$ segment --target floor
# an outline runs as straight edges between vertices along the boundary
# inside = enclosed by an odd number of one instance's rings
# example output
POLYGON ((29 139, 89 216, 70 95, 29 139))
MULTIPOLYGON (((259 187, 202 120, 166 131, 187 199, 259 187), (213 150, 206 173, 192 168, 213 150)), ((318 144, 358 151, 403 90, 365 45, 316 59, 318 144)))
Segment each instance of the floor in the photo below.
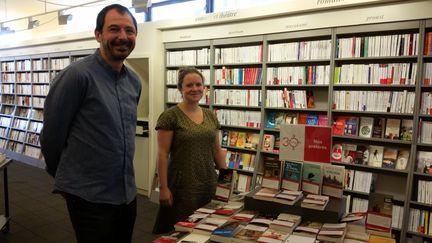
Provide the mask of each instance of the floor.
MULTIPOLYGON (((76 242, 74 234, 67 212, 65 202, 62 197, 51 193, 53 179, 42 169, 18 162, 14 162, 8 166, 10 218, 10 232, 6 234, 0 233, 0 243, 71 243, 76 242)), ((142 196, 138 196, 137 201, 137 217, 134 230, 133 239, 133 243, 146 243, 159 236, 151 234, 151 231, 157 210, 157 204, 149 201, 147 197, 142 196)), ((0 175, 0 214, 4 214, 3 183, 3 172, 0 175)))

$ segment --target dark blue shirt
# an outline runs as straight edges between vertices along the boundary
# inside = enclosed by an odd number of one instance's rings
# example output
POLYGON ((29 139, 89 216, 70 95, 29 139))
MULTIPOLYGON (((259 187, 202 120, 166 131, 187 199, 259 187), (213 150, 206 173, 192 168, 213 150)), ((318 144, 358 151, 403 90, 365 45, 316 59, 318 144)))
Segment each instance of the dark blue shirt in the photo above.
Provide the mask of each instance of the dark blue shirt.
POLYGON ((66 192, 95 203, 121 204, 130 202, 136 197, 136 190, 133 166, 133 160, 135 145, 135 136, 137 113, 137 107, 141 90, 141 84, 137 75, 124 66, 120 73, 116 71, 103 60, 98 50, 95 53, 69 66, 59 73, 54 80, 44 105, 44 125, 41 135, 41 146, 47 168, 48 173, 55 177, 54 191, 66 192))

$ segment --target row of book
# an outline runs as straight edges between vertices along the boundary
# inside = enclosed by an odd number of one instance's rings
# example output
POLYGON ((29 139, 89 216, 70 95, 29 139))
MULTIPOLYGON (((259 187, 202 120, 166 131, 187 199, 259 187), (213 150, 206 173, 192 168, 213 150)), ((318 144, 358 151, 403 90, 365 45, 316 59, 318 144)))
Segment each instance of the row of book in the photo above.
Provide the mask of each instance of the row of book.
MULTIPOLYGON (((166 73, 166 84, 169 85, 177 85, 178 80, 178 76, 179 70, 177 69, 173 70, 167 70, 166 73)), ((210 85, 210 69, 198 69, 198 71, 200 71, 204 78, 203 83, 204 81, 204 85, 210 85)))
POLYGON ((310 114, 302 113, 286 112, 282 112, 270 111, 267 113, 266 128, 272 128, 279 129, 281 124, 298 124, 313 125, 326 126, 328 122, 328 117, 324 114, 310 114))
POLYGON ((429 121, 421 120, 419 124, 420 128, 420 132, 419 137, 420 143, 431 144, 432 144, 432 121, 429 121))
MULTIPOLYGON (((422 92, 421 95, 420 112, 421 114, 432 115, 432 92, 422 92)), ((431 69, 432 71, 432 66, 431 69)))
POLYGON ((418 180, 417 195, 417 201, 421 203, 430 204, 432 205, 432 181, 418 180))
POLYGON ((423 83, 423 85, 424 85, 428 86, 432 84, 432 62, 429 62, 424 64, 423 83))
POLYGON ((373 173, 364 171, 354 170, 347 169, 345 172, 345 179, 344 188, 350 190, 358 192, 369 193, 374 190, 374 188, 376 184, 377 175, 373 173))
POLYGON ((417 63, 384 63, 382 64, 349 64, 343 65, 335 68, 334 84, 361 84, 384 85, 415 85, 416 80, 417 68, 417 63))
POLYGON ((227 146, 239 148, 243 148, 256 150, 259 144, 259 133, 248 132, 244 132, 231 130, 222 130, 222 134, 221 145, 223 146, 227 146))
POLYGON ((336 49, 337 49, 336 56, 338 58, 372 57, 401 56, 407 56, 418 55, 418 44, 419 33, 409 33, 405 34, 386 35, 378 36, 355 37, 341 38, 337 38, 336 49))
POLYGON ((261 187, 279 190, 302 191, 308 193, 320 195, 321 194, 341 199, 344 185, 345 167, 336 165, 319 163, 287 161, 281 161, 272 157, 263 157, 263 179, 261 187))
POLYGON ((239 89, 215 89, 214 92, 214 101, 213 99, 214 104, 223 105, 246 106, 261 106, 262 92, 261 90, 239 89))
POLYGON ((271 67, 267 68, 267 85, 325 85, 329 84, 330 76, 330 65, 314 65, 312 66, 300 66, 278 67, 271 67))
POLYGON ((174 66, 195 65, 209 65, 210 55, 210 49, 208 48, 201 48, 203 49, 193 50, 189 50, 171 51, 167 51, 166 56, 167 67, 168 66, 174 66))
POLYGON ((335 116, 332 127, 332 133, 335 135, 339 135, 356 136, 368 138, 383 138, 388 139, 399 140, 412 141, 413 133, 413 120, 411 119, 382 118, 349 116, 335 116))
POLYGON ((219 172, 216 190, 215 197, 218 200, 227 202, 236 198, 242 198, 243 194, 249 192, 251 188, 252 175, 248 175, 240 173, 236 170, 230 169, 220 169, 219 172))
POLYGON ((372 167, 387 168, 399 170, 405 170, 409 161, 410 149, 398 149, 391 147, 386 147, 378 145, 350 144, 352 143, 335 143, 332 149, 331 160, 334 162, 339 162, 352 164, 367 165, 372 167))
POLYGON ((253 46, 235 47, 219 48, 215 48, 215 64, 226 64, 249 63, 258 63, 262 62, 262 45, 257 45, 253 46))
POLYGON ((246 127, 257 128, 261 128, 261 112, 259 111, 240 110, 222 109, 214 109, 216 115, 221 125, 237 126, 246 127))
POLYGON ((254 169, 256 165, 256 158, 255 154, 247 153, 232 151, 227 151, 226 161, 227 167, 233 169, 237 169, 249 171, 254 171, 254 169))
MULTIPOLYGON (((176 88, 168 88, 167 91, 167 102, 169 102, 178 103, 183 101, 183 97, 180 91, 176 88)), ((210 91, 208 87, 204 87, 203 94, 203 95, 200 101, 199 100, 199 104, 209 104, 210 102, 210 91)))
POLYGON ((218 85, 260 85, 262 82, 262 68, 230 68, 222 67, 222 69, 215 69, 215 84, 218 85))
POLYGON ((268 62, 279 62, 288 61, 305 60, 330 59, 331 53, 331 40, 318 40, 314 41, 301 41, 297 42, 283 43, 269 44, 268 49, 268 62))
POLYGON ((286 87, 282 90, 267 90, 266 95, 265 106, 273 108, 292 108, 301 109, 314 108, 314 98, 312 90, 288 90, 286 87))
POLYGON ((410 211, 409 219, 408 224, 408 230, 412 232, 418 232, 423 234, 432 236, 432 217, 431 212, 430 210, 426 210, 411 208, 410 211))
POLYGON ((370 91, 340 90, 335 90, 333 97, 333 109, 338 110, 363 111, 380 112, 407 113, 412 114, 414 110, 415 92, 407 91, 408 90, 400 91, 370 91))

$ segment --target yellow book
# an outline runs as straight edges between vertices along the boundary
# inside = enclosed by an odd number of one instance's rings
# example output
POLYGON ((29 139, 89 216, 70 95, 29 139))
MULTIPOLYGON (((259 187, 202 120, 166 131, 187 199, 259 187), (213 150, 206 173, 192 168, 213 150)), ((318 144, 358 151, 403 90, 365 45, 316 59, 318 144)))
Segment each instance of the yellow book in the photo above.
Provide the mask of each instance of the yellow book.
POLYGON ((243 148, 245 147, 246 139, 246 133, 244 132, 238 132, 237 142, 236 143, 236 147, 243 148))
POLYGON ((375 235, 370 235, 369 239, 369 243, 396 243, 396 240, 391 238, 384 237, 375 235))

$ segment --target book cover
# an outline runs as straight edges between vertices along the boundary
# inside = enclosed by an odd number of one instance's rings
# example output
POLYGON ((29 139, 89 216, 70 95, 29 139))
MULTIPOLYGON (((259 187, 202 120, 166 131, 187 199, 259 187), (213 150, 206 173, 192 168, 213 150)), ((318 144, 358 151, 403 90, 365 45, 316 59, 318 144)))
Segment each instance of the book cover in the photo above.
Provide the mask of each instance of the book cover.
POLYGON ((328 124, 328 116, 323 114, 319 114, 321 115, 318 115, 318 125, 321 126, 327 126, 328 124))
POLYGON ((345 129, 345 127, 346 117, 340 116, 336 116, 338 117, 335 117, 332 127, 332 134, 335 135, 344 135, 345 129))
POLYGON ((357 145, 355 144, 349 144, 346 143, 342 144, 343 151, 342 162, 352 164, 355 162, 356 157, 357 145))
POLYGON ((271 134, 265 134, 263 135, 262 150, 268 152, 273 152, 275 139, 275 136, 271 134))
POLYGON ((358 135, 359 117, 355 117, 351 116, 352 117, 347 117, 345 121, 344 131, 344 135, 351 136, 356 136, 358 135))
POLYGON ((298 122, 298 114, 296 113, 285 113, 284 116, 284 120, 285 120, 284 124, 297 124, 298 122))
POLYGON ((321 164, 317 163, 308 163, 304 162, 303 165, 302 186, 302 190, 308 193, 316 194, 320 194, 321 191, 322 179, 321 164))
POLYGON ((225 130, 223 130, 222 133, 221 145, 224 146, 228 146, 229 144, 229 131, 225 130))
POLYGON ((306 236, 298 235, 290 234, 292 235, 289 235, 285 242, 286 243, 315 243, 315 238, 306 236))
POLYGON ((343 191, 344 185, 344 180, 345 168, 346 167, 342 166, 327 164, 323 164, 322 167, 323 176, 322 189, 322 193, 323 195, 327 195, 336 198, 342 198, 343 191))
POLYGON ((312 194, 308 194, 302 201, 301 203, 301 207, 303 208, 307 208, 317 210, 324 211, 330 199, 329 196, 323 195, 312 194))
POLYGON ((407 166, 409 160, 410 150, 406 149, 400 149, 398 152, 396 160, 396 164, 395 168, 399 170, 404 170, 408 167, 407 166))
POLYGON ((307 124, 307 120, 308 114, 302 113, 301 112, 298 116, 298 124, 303 124, 303 125, 307 124))
POLYGON ((342 162, 343 146, 342 144, 338 143, 334 143, 332 148, 331 157, 331 161, 334 162, 342 162))
POLYGON ((413 135, 413 120, 406 119, 402 119, 401 126, 401 140, 410 141, 412 141, 413 135))
POLYGON ((246 133, 244 132, 238 132, 237 139, 235 146, 236 147, 240 148, 244 148, 245 147, 246 139, 246 133))
POLYGON ((330 163, 331 143, 331 128, 324 126, 305 126, 304 147, 304 161, 316 162, 325 163, 330 163))
POLYGON ((279 129, 280 127, 280 125, 285 124, 285 114, 282 112, 277 112, 275 115, 275 121, 274 128, 279 129))
POLYGON ((225 224, 219 227, 213 231, 211 237, 210 235, 210 240, 218 242, 231 242, 231 238, 238 232, 242 229, 243 229, 245 225, 243 225, 244 223, 238 220, 229 219, 225 224))
POLYGON ((374 167, 381 167, 382 165, 383 156, 384 148, 383 146, 370 145, 368 151, 369 149, 369 154, 368 165, 374 167))
POLYGON ((318 125, 318 117, 317 115, 309 114, 308 113, 307 118, 306 124, 309 125, 318 125))
POLYGON ((253 149, 256 150, 258 146, 259 142, 259 134, 257 133, 246 133, 246 139, 245 148, 249 149, 253 149))
POLYGON ((305 126, 301 125, 295 125, 285 124, 281 126, 280 131, 281 143, 279 157, 280 160, 289 160, 302 161, 304 160, 305 132, 305 126))
POLYGON ((384 128, 385 120, 384 118, 375 118, 373 122, 372 137, 377 138, 382 138, 383 136, 383 132, 384 128))
POLYGON ((153 240, 152 243, 174 243, 179 241, 183 238, 189 234, 190 234, 189 232, 175 231, 167 235, 164 235, 153 240))
POLYGON ((266 128, 275 128, 275 122, 276 112, 272 111, 271 111, 267 113, 266 126, 266 128))
POLYGON ((399 119, 388 119, 386 120, 385 133, 385 138, 388 139, 395 139, 395 140, 399 139, 400 130, 401 120, 399 119))
POLYGON ((432 152, 426 151, 418 151, 417 160, 417 172, 423 173, 427 174, 432 175, 432 152))
POLYGON ((372 117, 361 117, 360 120, 359 131, 359 135, 360 137, 364 137, 368 138, 372 137, 372 133, 374 118, 372 117))
POLYGON ((219 172, 216 189, 215 196, 218 199, 223 201, 227 201, 230 199, 233 188, 233 184, 234 170, 230 169, 220 169, 219 172))
POLYGON ((232 240, 232 242, 241 242, 239 243, 248 242, 254 242, 266 231, 268 227, 258 226, 259 225, 248 224, 241 230, 236 234, 234 236, 232 240))
POLYGON ((367 165, 368 164, 369 154, 368 146, 363 144, 358 144, 357 147, 356 153, 354 161, 355 164, 367 165))
POLYGON ((275 158, 269 157, 265 157, 263 161, 264 171, 263 169, 263 174, 262 187, 270 188, 280 190, 281 172, 282 162, 275 158))
POLYGON ((302 191, 295 191, 285 190, 281 190, 280 192, 276 194, 276 195, 273 199, 273 201, 279 203, 289 205, 293 205, 304 196, 302 191))
POLYGON ((282 181, 281 188, 286 190, 299 191, 300 189, 302 174, 302 163, 298 162, 290 161, 284 161, 283 164, 283 168, 282 181))
POLYGON ((180 243, 181 242, 187 242, 202 243, 206 243, 210 239, 210 235, 194 233, 192 233, 181 239, 180 243))
POLYGON ((276 243, 280 242, 281 243, 285 241, 285 240, 288 236, 288 234, 281 231, 276 231, 278 230, 268 228, 257 240, 257 242, 266 243, 276 243))
POLYGON ((229 134, 229 146, 235 147, 237 143, 238 136, 238 132, 236 131, 230 131, 229 134))
POLYGON ((395 169, 396 167, 396 159, 397 161, 398 150, 394 148, 391 148, 385 147, 383 152, 383 156, 382 167, 385 168, 390 168, 395 169))
POLYGON ((372 230, 372 235, 374 230, 378 233, 387 233, 390 237, 391 235, 392 209, 393 205, 393 196, 385 194, 372 192, 374 193, 370 193, 369 198, 368 209, 366 221, 366 226, 367 230, 372 230))
POLYGON ((278 194, 279 190, 271 188, 261 187, 253 196, 254 199, 262 200, 267 201, 273 201, 274 197, 278 194))

